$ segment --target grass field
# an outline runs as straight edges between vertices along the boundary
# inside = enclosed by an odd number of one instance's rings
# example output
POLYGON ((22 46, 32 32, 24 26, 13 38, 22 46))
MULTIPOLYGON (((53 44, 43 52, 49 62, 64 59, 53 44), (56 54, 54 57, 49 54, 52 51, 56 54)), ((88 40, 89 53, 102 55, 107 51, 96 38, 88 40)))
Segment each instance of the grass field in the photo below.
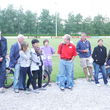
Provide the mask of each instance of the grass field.
MULTIPOLYGON (((77 56, 74 62, 74 70, 75 78, 81 78, 85 77, 81 67, 80 64, 80 60, 78 56, 77 56)), ((52 77, 52 81, 55 81, 56 79, 56 77, 58 73, 59 59, 60 58, 56 55, 54 56, 53 57, 53 68, 52 77)), ((57 49, 59 44, 62 40, 63 39, 49 39, 50 41, 50 45, 54 47, 56 51, 57 54, 57 49)), ((98 38, 91 38, 87 39, 91 42, 92 50, 97 44, 97 42, 98 38)), ((16 42, 17 39, 8 39, 8 53, 9 53, 11 45, 16 42)), ((103 41, 104 39, 104 44, 107 48, 109 51, 110 47, 110 39, 108 38, 104 38, 103 41)), ((72 42, 76 45, 79 39, 77 37, 76 39, 72 39, 72 42)), ((29 42, 30 46, 31 49, 31 39, 26 39, 27 42, 29 42)), ((39 39, 40 41, 40 45, 42 45, 42 41, 45 39, 39 39)))

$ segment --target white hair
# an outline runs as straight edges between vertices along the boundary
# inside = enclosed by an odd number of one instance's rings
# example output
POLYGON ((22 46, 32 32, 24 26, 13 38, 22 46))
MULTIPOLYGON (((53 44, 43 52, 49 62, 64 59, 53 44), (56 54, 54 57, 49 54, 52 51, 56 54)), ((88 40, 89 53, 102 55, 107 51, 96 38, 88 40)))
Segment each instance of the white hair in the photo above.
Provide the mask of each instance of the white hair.
POLYGON ((16 37, 19 39, 20 38, 24 38, 24 35, 20 34, 16 37))
POLYGON ((69 34, 65 34, 63 38, 69 40, 71 39, 71 36, 69 34))

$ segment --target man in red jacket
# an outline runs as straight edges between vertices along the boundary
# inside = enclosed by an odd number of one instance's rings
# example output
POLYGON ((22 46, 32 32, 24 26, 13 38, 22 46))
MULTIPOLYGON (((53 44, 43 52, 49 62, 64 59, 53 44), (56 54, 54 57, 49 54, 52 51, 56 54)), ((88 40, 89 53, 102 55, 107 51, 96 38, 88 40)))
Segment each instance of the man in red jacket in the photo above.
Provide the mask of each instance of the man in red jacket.
POLYGON ((65 87, 69 89, 72 89, 73 85, 72 75, 73 73, 73 62, 76 55, 77 57, 76 47, 71 43, 70 42, 71 36, 67 34, 65 35, 64 36, 64 42, 59 45, 58 50, 58 54, 60 55, 60 59, 59 74, 60 78, 59 79, 59 85, 61 90, 64 90, 65 88, 65 87))

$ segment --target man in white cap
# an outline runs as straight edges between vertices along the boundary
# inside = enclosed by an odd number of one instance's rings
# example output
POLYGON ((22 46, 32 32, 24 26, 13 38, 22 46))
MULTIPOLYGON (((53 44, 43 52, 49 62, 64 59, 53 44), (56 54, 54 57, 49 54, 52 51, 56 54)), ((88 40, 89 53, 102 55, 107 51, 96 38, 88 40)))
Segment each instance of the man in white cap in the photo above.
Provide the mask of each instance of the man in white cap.
POLYGON ((7 41, 2 35, 0 30, 0 93, 3 93, 4 92, 4 88, 2 87, 4 87, 4 83, 6 74, 6 59, 5 59, 7 52, 7 41))
POLYGON ((71 38, 71 36, 67 34, 65 35, 64 36, 64 42, 59 45, 58 50, 58 54, 60 55, 60 59, 59 72, 59 77, 60 75, 59 79, 59 83, 60 89, 64 91, 66 87, 67 88, 70 89, 71 91, 74 85, 73 82, 73 80, 72 76, 74 71, 73 68, 73 64, 75 57, 76 56, 77 56, 76 48, 75 45, 70 42, 71 38))
POLYGON ((19 60, 19 56, 20 58, 19 52, 21 48, 21 44, 24 40, 24 36, 21 34, 19 34, 18 37, 18 41, 14 44, 11 46, 10 55, 10 68, 14 68, 15 69, 14 76, 14 84, 13 85, 15 93, 19 93, 19 88, 22 89, 22 87, 20 87, 21 85, 19 81, 20 67, 19 60))

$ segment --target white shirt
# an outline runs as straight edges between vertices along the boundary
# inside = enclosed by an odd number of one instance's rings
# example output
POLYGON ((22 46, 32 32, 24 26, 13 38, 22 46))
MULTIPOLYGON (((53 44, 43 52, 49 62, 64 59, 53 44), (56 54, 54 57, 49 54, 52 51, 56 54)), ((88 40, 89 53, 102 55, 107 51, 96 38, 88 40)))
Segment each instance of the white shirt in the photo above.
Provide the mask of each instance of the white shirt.
POLYGON ((31 62, 30 58, 31 59, 30 51, 28 50, 25 52, 21 50, 20 52, 20 56, 19 61, 21 67, 30 67, 31 62))
POLYGON ((39 70, 39 67, 41 64, 40 58, 38 57, 36 52, 35 51, 33 47, 31 50, 31 71, 34 71, 39 70), (38 63, 38 64, 37 65, 37 63, 38 63))

